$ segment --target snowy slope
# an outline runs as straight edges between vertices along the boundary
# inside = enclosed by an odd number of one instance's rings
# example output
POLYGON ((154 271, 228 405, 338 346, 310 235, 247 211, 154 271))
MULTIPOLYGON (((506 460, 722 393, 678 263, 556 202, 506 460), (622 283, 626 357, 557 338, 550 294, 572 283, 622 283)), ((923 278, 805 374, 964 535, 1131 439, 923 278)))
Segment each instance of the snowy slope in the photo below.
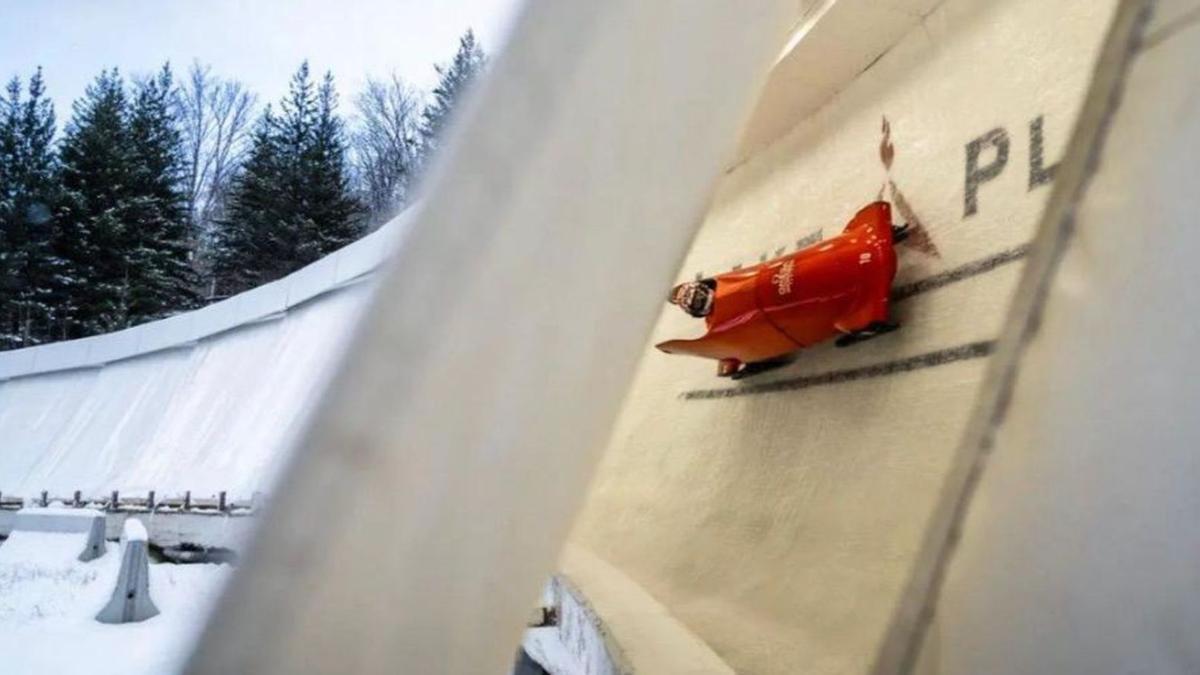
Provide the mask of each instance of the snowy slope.
POLYGON ((293 438, 330 371, 370 289, 370 275, 402 228, 401 218, 373 234, 281 280, 196 311, 108 335, 0 354, 0 493, 34 498, 44 489, 61 496, 79 490, 96 497, 114 490, 137 493, 155 490, 160 497, 190 490, 198 497, 226 490, 231 498, 246 498, 267 487, 289 442, 293 438))

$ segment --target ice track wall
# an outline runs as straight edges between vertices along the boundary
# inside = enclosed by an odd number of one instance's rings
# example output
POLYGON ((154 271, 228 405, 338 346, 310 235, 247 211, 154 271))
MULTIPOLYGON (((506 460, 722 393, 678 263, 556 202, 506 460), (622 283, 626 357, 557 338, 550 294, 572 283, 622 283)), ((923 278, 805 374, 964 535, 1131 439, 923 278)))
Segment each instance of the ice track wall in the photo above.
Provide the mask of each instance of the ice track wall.
POLYGON ((1200 529, 1197 403, 1200 399, 1196 281, 1198 176, 1200 3, 1195 0, 1132 0, 1123 3, 1075 141, 1038 236, 1040 256, 1031 259, 991 374, 996 394, 977 411, 959 455, 983 465, 973 491, 965 489, 958 536, 945 545, 940 590, 925 595, 927 629, 910 637, 909 648, 920 648, 915 673, 1200 673, 1200 639, 1191 627, 1200 622, 1200 529))
MULTIPOLYGON (((881 196, 893 203, 897 218, 925 231, 901 248, 895 305, 901 331, 845 350, 823 347, 805 352, 786 369, 738 382, 716 379, 714 363, 647 351, 573 539, 641 585, 740 673, 862 673, 869 669, 894 611, 963 430, 1086 89, 1115 3, 1090 0, 949 0, 928 9, 911 30, 816 111, 793 120, 790 131, 744 159, 725 176, 679 280, 756 263, 838 232, 857 208, 881 196)), ((856 31, 881 30, 877 3, 838 2, 825 15, 839 22, 832 36, 817 25, 809 35, 829 48, 804 52, 808 63, 776 66, 796 74, 785 86, 803 87, 856 31)), ((676 309, 665 307, 653 339, 697 335, 701 327, 676 309)), ((772 134, 751 127, 747 137, 759 140, 772 134)), ((757 115, 778 128, 779 119, 760 109, 757 115)), ((615 617, 612 629, 619 637, 623 618, 615 617)))
POLYGON ((80 490, 87 496, 102 496, 113 490, 136 493, 154 490, 162 496, 191 491, 198 497, 226 490, 231 498, 245 499, 268 487, 285 449, 322 386, 369 289, 368 278, 404 225, 400 218, 371 235, 280 280, 198 310, 116 333, 0 354, 0 493, 34 498, 44 489, 57 496, 80 490))

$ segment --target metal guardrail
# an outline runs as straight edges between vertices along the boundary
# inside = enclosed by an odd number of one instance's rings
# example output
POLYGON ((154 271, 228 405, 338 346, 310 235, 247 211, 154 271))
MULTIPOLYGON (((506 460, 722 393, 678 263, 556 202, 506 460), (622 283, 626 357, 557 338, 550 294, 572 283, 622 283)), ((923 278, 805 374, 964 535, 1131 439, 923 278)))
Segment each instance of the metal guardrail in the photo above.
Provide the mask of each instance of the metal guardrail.
POLYGON ((76 490, 70 497, 52 495, 47 491, 43 491, 35 498, 8 495, 0 491, 0 511, 15 511, 28 506, 46 507, 55 503, 71 508, 90 508, 109 513, 175 513, 180 512, 197 515, 248 516, 255 514, 262 505, 262 494, 256 492, 250 500, 230 500, 224 490, 215 496, 194 498, 189 490, 180 495, 158 499, 154 490, 149 491, 143 496, 122 496, 120 492, 115 490, 103 497, 84 497, 81 491, 76 490))

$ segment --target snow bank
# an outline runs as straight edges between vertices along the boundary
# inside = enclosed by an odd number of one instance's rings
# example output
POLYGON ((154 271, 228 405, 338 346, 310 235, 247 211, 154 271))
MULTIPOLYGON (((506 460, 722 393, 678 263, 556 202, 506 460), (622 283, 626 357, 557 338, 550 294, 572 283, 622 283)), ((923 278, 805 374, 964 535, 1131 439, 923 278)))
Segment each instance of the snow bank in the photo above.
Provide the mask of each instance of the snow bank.
MULTIPOLYGON (((76 565, 76 557, 86 542, 86 532, 49 532, 15 531, 0 546, 0 566, 4 567, 0 574, 0 579, 7 573, 20 577, 37 577, 54 574, 56 570, 73 572, 87 568, 76 565), (19 572, 26 569, 28 573, 19 572)), ((0 580, 0 604, 9 598, 5 585, 0 580)), ((0 614, 4 613, 0 605, 0 614)))
POLYGON ((75 560, 86 535, 56 533, 16 532, 0 545, 0 652, 5 673, 76 672, 86 654, 87 671, 93 675, 115 674, 132 675, 179 671, 195 633, 202 627, 208 611, 232 569, 225 565, 150 564, 150 592, 162 614, 139 624, 104 625, 92 619, 109 598, 120 568, 121 552, 113 550, 101 558, 84 564, 75 560))
POLYGON ((123 533, 121 539, 122 543, 137 541, 138 542, 144 542, 148 540, 147 530, 140 520, 134 518, 126 519, 123 525, 123 533))

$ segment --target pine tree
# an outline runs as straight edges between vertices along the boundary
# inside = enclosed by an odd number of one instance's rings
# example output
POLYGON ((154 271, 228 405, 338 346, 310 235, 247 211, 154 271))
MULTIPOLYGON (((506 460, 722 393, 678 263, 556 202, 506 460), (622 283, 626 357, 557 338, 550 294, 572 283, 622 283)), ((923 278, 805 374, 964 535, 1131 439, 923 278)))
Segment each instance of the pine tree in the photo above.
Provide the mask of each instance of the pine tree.
POLYGON ((5 165, 0 171, 8 179, 0 179, 7 187, 0 190, 6 193, 0 201, 0 273, 4 323, 0 328, 0 348, 26 346, 47 340, 51 334, 55 304, 55 280, 62 263, 52 254, 53 226, 50 207, 57 201, 56 159, 52 144, 55 131, 55 117, 52 103, 46 96, 42 72, 39 67, 28 83, 28 99, 22 102, 19 95, 19 84, 15 79, 8 88, 7 110, 0 127, 1 164, 5 165))
POLYGON ((124 327, 127 314, 129 260, 126 244, 130 238, 124 220, 132 168, 128 127, 128 106, 123 79, 115 68, 101 73, 86 90, 83 98, 76 101, 60 147, 62 199, 56 213, 59 226, 56 248, 66 264, 63 286, 67 299, 63 306, 62 337, 79 337, 124 327))
POLYGON ((20 345, 19 324, 16 302, 21 289, 17 271, 17 259, 20 254, 20 247, 12 230, 11 220, 15 210, 15 200, 17 189, 13 175, 17 163, 18 127, 20 104, 20 80, 14 77, 6 87, 6 96, 0 103, 0 348, 11 348, 20 345))
POLYGON ((189 261, 187 216, 181 186, 181 139, 173 115, 173 84, 168 65, 155 76, 140 83, 131 102, 126 94, 124 81, 115 69, 102 72, 76 103, 60 147, 62 197, 56 210, 57 234, 54 248, 65 264, 60 286, 63 296, 62 337, 77 337, 124 328, 195 306, 194 277, 189 261))
POLYGON ((332 75, 327 72, 318 91, 315 119, 310 143, 302 156, 303 181, 308 209, 302 216, 306 226, 314 228, 306 242, 306 249, 299 251, 301 260, 312 261, 355 241, 362 232, 361 216, 364 209, 353 196, 346 164, 347 143, 343 123, 336 113, 337 96, 332 75))
POLYGON ((315 239, 319 226, 308 217, 312 187, 309 183, 312 148, 314 143, 318 106, 316 87, 311 78, 309 64, 305 60, 291 80, 288 95, 280 102, 281 113, 277 121, 277 144, 280 151, 279 174, 276 179, 282 188, 282 200, 277 206, 276 229, 259 238, 265 254, 263 266, 268 280, 278 278, 318 258, 315 239))
POLYGON ((165 64, 156 76, 140 84, 129 115, 129 136, 130 178, 124 211, 127 233, 128 285, 125 320, 132 325, 193 307, 196 303, 196 276, 190 264, 191 245, 186 199, 182 189, 183 159, 180 133, 173 116, 174 90, 170 68, 165 64))
POLYGON ((439 76, 439 82, 432 93, 432 100, 423 111, 421 129, 423 157, 428 160, 439 146, 442 134, 463 94, 477 75, 486 66, 486 56, 476 39, 472 30, 468 29, 464 35, 460 37, 458 49, 453 58, 448 64, 436 65, 435 69, 439 76))
POLYGON ((306 61, 293 77, 278 116, 266 111, 256 128, 247 161, 235 186, 227 217, 218 223, 214 256, 214 269, 220 294, 229 294, 277 279, 353 241, 362 231, 360 206, 352 196, 345 165, 346 144, 341 120, 336 115, 336 95, 331 75, 327 75, 319 88, 314 84, 306 61))
POLYGON ((265 283, 278 270, 268 269, 268 261, 280 254, 269 245, 274 232, 281 229, 282 207, 287 201, 281 179, 283 172, 275 118, 269 105, 258 121, 252 135, 249 154, 234 185, 226 217, 217 221, 213 236, 213 258, 214 294, 224 296, 265 283))

